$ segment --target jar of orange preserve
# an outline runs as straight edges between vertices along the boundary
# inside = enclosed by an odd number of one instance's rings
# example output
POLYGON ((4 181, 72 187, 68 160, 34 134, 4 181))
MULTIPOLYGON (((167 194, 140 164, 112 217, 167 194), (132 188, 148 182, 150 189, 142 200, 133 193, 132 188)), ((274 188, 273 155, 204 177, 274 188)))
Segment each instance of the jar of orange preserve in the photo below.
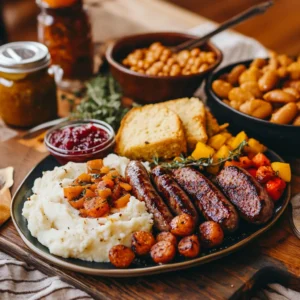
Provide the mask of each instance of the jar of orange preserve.
POLYGON ((47 48, 42 44, 34 42, 17 42, 4 45, 0 47, 0 116, 7 124, 20 127, 29 127, 57 118, 57 109, 56 86, 54 78, 49 74, 50 56, 47 48))
POLYGON ((93 47, 91 33, 91 27, 88 15, 83 6, 82 0, 36 0, 41 11, 38 17, 38 35, 39 41, 46 45, 50 52, 52 60, 52 64, 60 66, 63 70, 63 79, 59 84, 59 88, 75 89, 80 83, 93 75, 93 47))

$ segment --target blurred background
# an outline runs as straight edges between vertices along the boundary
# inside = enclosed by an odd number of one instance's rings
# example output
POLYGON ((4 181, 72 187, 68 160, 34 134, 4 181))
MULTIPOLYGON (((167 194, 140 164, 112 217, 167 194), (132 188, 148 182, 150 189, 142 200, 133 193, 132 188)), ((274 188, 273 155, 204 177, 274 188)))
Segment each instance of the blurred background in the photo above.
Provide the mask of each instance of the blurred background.
MULTIPOLYGON (((275 0, 275 4, 264 16, 260 16, 250 20, 243 24, 236 27, 235 30, 258 40, 267 47, 281 53, 286 53, 292 55, 296 55, 300 53, 300 37, 299 39, 300 23, 299 15, 300 7, 300 0, 275 0)), ((36 40, 36 17, 39 12, 34 0, 0 0, 0 40, 6 37, 8 41, 27 40, 36 40)), ((184 8, 219 23, 227 19, 250 6, 264 1, 258 0, 167 0, 169 2, 184 8)), ((112 0, 92 0, 95 4, 105 1, 114 1, 112 0)), ((153 22, 154 20, 148 20, 153 22)))

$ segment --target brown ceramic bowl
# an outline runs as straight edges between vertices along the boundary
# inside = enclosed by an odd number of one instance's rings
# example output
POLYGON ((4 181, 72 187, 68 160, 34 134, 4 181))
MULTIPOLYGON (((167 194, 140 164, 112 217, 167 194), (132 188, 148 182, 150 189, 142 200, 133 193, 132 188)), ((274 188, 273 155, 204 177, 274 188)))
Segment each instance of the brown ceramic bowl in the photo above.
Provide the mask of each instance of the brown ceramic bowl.
POLYGON ((215 64, 211 65, 210 68, 203 72, 197 74, 176 76, 165 76, 161 77, 157 76, 152 76, 135 72, 122 65, 121 61, 131 52, 136 49, 150 46, 154 42, 160 42, 166 46, 174 46, 191 39, 195 39, 199 37, 183 33, 167 32, 158 32, 152 33, 133 35, 119 39, 115 43, 110 45, 107 50, 106 55, 107 60, 110 66, 110 70, 113 76, 119 83, 122 89, 124 95, 131 98, 135 101, 142 104, 155 103, 177 98, 192 96, 202 82, 221 62, 223 57, 221 51, 211 43, 207 43, 200 48, 204 50, 215 52, 217 57, 215 64))

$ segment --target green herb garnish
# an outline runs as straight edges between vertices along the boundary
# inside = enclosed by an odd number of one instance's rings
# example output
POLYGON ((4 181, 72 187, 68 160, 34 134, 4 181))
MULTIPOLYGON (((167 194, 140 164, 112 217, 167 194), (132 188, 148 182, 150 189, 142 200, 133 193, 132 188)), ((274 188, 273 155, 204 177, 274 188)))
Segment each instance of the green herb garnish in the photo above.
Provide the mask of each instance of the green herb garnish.
POLYGON ((124 108, 121 103, 122 95, 119 87, 114 79, 110 76, 98 76, 86 84, 87 89, 86 94, 82 101, 75 109, 71 115, 71 119, 98 119, 106 122, 112 126, 116 130, 119 126, 122 119, 128 110, 128 108, 124 108))
POLYGON ((236 160, 243 154, 242 152, 243 148, 247 145, 247 141, 245 139, 244 141, 240 143, 238 147, 232 150, 226 158, 221 159, 220 158, 218 162, 214 162, 212 157, 206 158, 195 159, 191 157, 185 157, 181 154, 180 159, 176 159, 171 162, 162 162, 160 163, 158 158, 157 157, 153 158, 153 164, 156 165, 160 165, 168 169, 173 169, 191 166, 193 166, 201 168, 213 166, 218 166, 226 162, 227 161, 236 160))

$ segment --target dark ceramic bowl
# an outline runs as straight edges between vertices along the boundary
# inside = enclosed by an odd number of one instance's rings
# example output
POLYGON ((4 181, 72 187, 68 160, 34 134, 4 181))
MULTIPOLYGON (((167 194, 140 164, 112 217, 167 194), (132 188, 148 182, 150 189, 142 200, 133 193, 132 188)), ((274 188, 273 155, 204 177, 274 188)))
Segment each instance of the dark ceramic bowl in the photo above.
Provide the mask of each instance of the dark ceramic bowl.
POLYGON ((167 32, 158 32, 156 33, 151 33, 128 36, 118 40, 113 44, 108 47, 106 54, 106 58, 110 66, 110 70, 113 76, 119 83, 122 89, 124 95, 131 98, 135 101, 142 104, 155 103, 167 100, 184 97, 189 97, 193 95, 202 82, 220 63, 223 57, 221 51, 210 42, 201 47, 201 49, 215 52, 217 57, 216 62, 205 71, 197 74, 176 76, 152 76, 135 72, 122 65, 121 62, 129 53, 136 49, 150 46, 154 42, 160 42, 166 46, 174 46, 191 39, 195 39, 199 37, 183 33, 167 32))
POLYGON ((227 66, 210 75, 207 79, 205 89, 207 96, 207 104, 210 108, 213 114, 215 115, 219 122, 229 122, 233 131, 238 131, 243 130, 250 136, 258 139, 265 144, 279 152, 281 154, 294 154, 299 151, 300 141, 300 127, 291 125, 281 125, 272 123, 266 120, 259 119, 248 115, 234 109, 222 101, 222 99, 217 96, 212 89, 212 82, 220 77, 222 74, 229 73, 233 67, 239 64, 243 64, 248 67, 253 60, 248 60, 232 64, 227 66))

